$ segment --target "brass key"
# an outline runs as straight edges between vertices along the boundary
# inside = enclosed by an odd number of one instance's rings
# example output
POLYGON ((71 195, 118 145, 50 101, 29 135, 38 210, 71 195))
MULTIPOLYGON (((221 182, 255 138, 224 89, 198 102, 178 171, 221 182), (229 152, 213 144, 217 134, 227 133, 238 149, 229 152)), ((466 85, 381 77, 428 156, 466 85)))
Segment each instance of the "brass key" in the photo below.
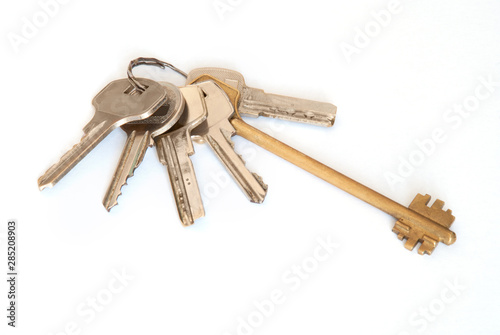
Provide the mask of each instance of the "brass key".
MULTIPOLYGON (((237 111, 238 100, 240 95, 238 90, 212 77, 204 75, 203 80, 209 79, 217 83, 227 94, 234 106, 236 112, 231 122, 238 135, 250 141, 312 174, 398 219, 393 229, 400 240, 406 239, 405 247, 412 251, 420 241, 421 245, 418 250, 418 254, 432 254, 439 241, 449 246, 456 241, 456 234, 449 229, 455 219, 450 210, 443 211, 444 202, 437 199, 431 207, 427 206, 430 200, 431 196, 418 194, 408 208, 363 185, 348 177, 251 126, 242 120, 237 111)), ((199 82, 200 78, 193 82, 199 82)))

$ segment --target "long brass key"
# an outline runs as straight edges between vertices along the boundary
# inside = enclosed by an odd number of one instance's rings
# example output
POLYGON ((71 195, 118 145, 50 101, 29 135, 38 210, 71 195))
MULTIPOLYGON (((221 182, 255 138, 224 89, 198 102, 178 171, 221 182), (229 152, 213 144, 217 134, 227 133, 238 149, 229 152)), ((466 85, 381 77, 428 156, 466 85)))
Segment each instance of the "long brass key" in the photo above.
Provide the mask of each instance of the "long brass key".
POLYGON ((348 177, 251 126, 244 122, 239 115, 237 110, 239 94, 237 90, 223 83, 216 79, 212 78, 226 93, 235 107, 236 113, 230 122, 236 130, 236 134, 252 142, 333 185, 385 212, 398 220, 393 229, 400 240, 406 239, 405 247, 412 251, 420 241, 421 245, 418 250, 418 254, 431 254, 439 242, 450 245, 456 241, 456 234, 449 229, 455 219, 450 210, 443 211, 444 202, 437 199, 431 207, 427 206, 430 200, 431 196, 418 194, 408 208, 363 185, 348 177))

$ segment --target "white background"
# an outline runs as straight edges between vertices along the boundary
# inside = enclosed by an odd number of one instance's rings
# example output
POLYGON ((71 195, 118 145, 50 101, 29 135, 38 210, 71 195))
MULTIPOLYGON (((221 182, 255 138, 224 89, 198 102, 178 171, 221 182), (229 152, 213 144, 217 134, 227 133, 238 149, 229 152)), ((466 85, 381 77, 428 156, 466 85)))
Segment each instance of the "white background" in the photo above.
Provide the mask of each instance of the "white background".
MULTIPOLYGON (((19 222, 19 304, 18 329, 6 327, 6 282, 0 281, 0 334, 236 334, 239 322, 255 315, 254 301, 268 300, 274 290, 281 290, 287 299, 259 324, 244 334, 500 334, 499 242, 500 90, 498 86, 464 119, 448 110, 473 98, 482 77, 500 81, 500 2, 492 0, 402 1, 388 24, 377 32, 348 59, 340 46, 354 43, 359 30, 375 22, 372 13, 387 9, 390 1, 221 1, 232 8, 220 15, 211 0, 183 1, 68 1, 39 30, 15 49, 9 39, 21 35, 25 17, 30 22, 43 9, 36 0, 3 2, 0 18, 2 33, 1 105, 3 121, 1 134, 1 268, 5 270, 5 226, 10 218, 19 222), (391 231, 394 219, 238 137, 233 140, 251 169, 263 177, 270 189, 263 205, 249 203, 208 148, 198 145, 193 159, 205 203, 207 216, 188 229, 179 223, 165 167, 160 165, 152 148, 110 214, 100 205, 125 140, 124 132, 116 130, 54 188, 39 192, 36 179, 82 136, 81 130, 92 115, 91 98, 110 81, 124 77, 129 60, 141 56, 155 56, 187 71, 202 66, 220 66, 241 71, 250 85, 275 93, 331 102, 338 106, 337 122, 332 129, 254 118, 248 122, 407 206, 418 192, 442 199, 457 218, 452 227, 459 239, 452 247, 440 244, 431 257, 407 251, 391 231), (334 241, 340 245, 295 291, 284 280, 292 265, 310 261, 319 239, 334 241), (135 277, 91 320, 77 311, 91 297, 104 297, 115 270, 135 277), (421 157, 413 171, 392 187, 386 179, 387 172, 398 173, 400 162, 421 157), (416 142, 431 138, 434 129, 443 129, 446 138, 428 155, 419 154, 416 142), (455 294, 447 287, 458 284, 455 294)), ((165 71, 138 69, 137 74, 182 84, 181 78, 165 71)))

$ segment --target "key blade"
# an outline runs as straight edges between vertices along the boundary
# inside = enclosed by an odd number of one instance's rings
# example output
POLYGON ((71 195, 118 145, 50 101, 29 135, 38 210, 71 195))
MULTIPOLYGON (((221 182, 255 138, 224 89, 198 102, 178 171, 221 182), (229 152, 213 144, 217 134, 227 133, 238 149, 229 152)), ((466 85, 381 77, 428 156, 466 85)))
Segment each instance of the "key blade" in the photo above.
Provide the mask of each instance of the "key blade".
POLYGON ((149 146, 151 146, 151 134, 145 127, 124 125, 123 128, 127 134, 127 141, 114 174, 103 201, 104 206, 108 212, 115 206, 118 204, 118 199, 122 192, 122 187, 126 185, 128 179, 134 175, 135 170, 141 163, 149 146))
POLYGON ((267 193, 267 186, 260 176, 248 170, 241 156, 234 151, 234 146, 231 137, 237 132, 229 121, 235 113, 233 106, 224 90, 214 82, 208 81, 197 84, 205 93, 208 113, 207 120, 193 131, 193 135, 202 137, 205 142, 208 143, 250 201, 256 203, 262 203, 267 193))
POLYGON ((318 126, 330 127, 334 125, 337 109, 333 104, 291 97, 272 94, 267 93, 262 90, 248 87, 241 92, 242 97, 239 104, 239 114, 255 117, 261 116, 280 119, 290 121, 310 124, 318 126))
POLYGON ((80 142, 74 146, 65 154, 61 158, 58 163, 49 168, 38 180, 38 186, 41 191, 48 187, 52 187, 58 182, 70 171, 116 127, 116 122, 110 118, 101 120, 96 120, 95 118, 91 121, 92 127, 87 127, 87 133, 82 138, 80 142))
POLYGON ((156 138, 155 141, 159 158, 163 165, 166 165, 177 208, 180 220, 184 226, 188 226, 193 225, 195 221, 205 215, 203 204, 193 165, 189 156, 195 153, 188 144, 191 143, 189 136, 183 129, 172 135, 162 135, 156 138))
POLYGON ((262 179, 258 174, 250 172, 246 166, 245 162, 240 155, 235 152, 233 143, 230 138, 236 132, 228 120, 228 125, 223 126, 219 126, 219 129, 209 132, 204 138, 205 142, 209 144, 218 157, 222 162, 249 200, 254 203, 262 203, 265 199, 267 192, 268 186, 264 183, 262 179))
POLYGON ((188 226, 194 224, 195 220, 204 216, 204 209, 192 161, 188 158, 195 153, 191 139, 191 131, 207 119, 207 108, 202 90, 197 86, 186 86, 188 87, 179 88, 185 100, 185 108, 184 112, 175 126, 174 129, 156 139, 155 140, 158 156, 161 163, 167 167, 167 169, 179 216, 183 225, 188 226))
POLYGON ((209 67, 196 69, 190 72, 187 78, 187 83, 191 83, 198 80, 205 75, 211 76, 234 88, 240 92, 241 96, 237 105, 238 113, 244 116, 256 117, 261 116, 314 125, 319 126, 329 127, 333 126, 336 117, 337 107, 332 104, 272 94, 267 93, 259 89, 248 87, 245 83, 243 75, 236 71, 220 68, 212 68, 209 67))

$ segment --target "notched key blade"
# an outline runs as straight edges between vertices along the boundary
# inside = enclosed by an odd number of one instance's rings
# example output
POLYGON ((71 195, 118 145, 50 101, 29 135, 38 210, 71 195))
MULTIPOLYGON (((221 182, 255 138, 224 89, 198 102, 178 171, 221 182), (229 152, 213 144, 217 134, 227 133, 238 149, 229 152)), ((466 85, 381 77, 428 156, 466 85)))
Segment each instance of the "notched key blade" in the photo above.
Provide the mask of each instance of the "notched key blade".
POLYGON ((59 162, 50 167, 38 180, 38 184, 40 191, 44 190, 46 188, 51 188, 58 182, 92 150, 101 142, 103 138, 107 136, 113 129, 109 123, 110 122, 103 121, 98 124, 94 124, 92 128, 83 136, 80 142, 76 144, 66 153, 60 158, 59 162))
POLYGON ((239 105, 239 110, 241 114, 256 117, 261 116, 271 118, 282 119, 288 121, 304 123, 318 126, 329 127, 333 126, 337 110, 336 106, 330 103, 326 103, 315 101, 267 93, 263 90, 251 88, 244 88, 242 94, 242 98, 239 105))
POLYGON ((147 130, 139 131, 137 129, 129 128, 127 132, 127 141, 122 153, 111 183, 103 200, 103 204, 108 212, 115 206, 118 205, 118 198, 122 193, 122 189, 127 183, 128 178, 133 176, 136 168, 140 165, 144 158, 146 152, 151 143, 151 134, 147 130))
POLYGON ((204 209, 193 165, 189 157, 194 154, 194 150, 191 139, 191 131, 205 121, 207 117, 207 110, 203 93, 199 87, 195 86, 188 86, 180 89, 186 101, 185 110, 178 122, 170 131, 156 138, 155 141, 160 162, 167 167, 168 173, 180 220, 184 226, 190 226, 198 219, 205 215, 204 209))
POLYGON ((185 226, 193 225, 197 219, 204 217, 205 213, 193 165, 189 157, 189 153, 183 150, 189 138, 182 133, 178 133, 179 137, 175 137, 163 135, 155 139, 157 150, 162 164, 166 166, 175 200, 178 213, 181 223, 185 226))
POLYGON ((224 89, 218 85, 216 81, 207 81, 196 84, 205 92, 208 112, 207 120, 200 126, 194 130, 193 134, 202 137, 206 143, 208 143, 241 189, 250 201, 256 203, 262 203, 267 193, 267 185, 264 184, 261 178, 248 170, 241 156, 234 151, 234 145, 230 138, 237 132, 229 121, 235 114, 235 109, 224 89))
POLYGON ((289 121, 309 124, 318 126, 329 127, 333 126, 336 116, 337 108, 334 104, 268 93, 263 90, 249 87, 246 84, 243 75, 236 71, 220 68, 212 68, 208 67, 196 69, 190 72, 187 79, 187 83, 192 83, 198 81, 203 77, 211 77, 237 90, 240 94, 238 101, 235 105, 240 115, 254 117, 260 116, 285 120, 289 121))

